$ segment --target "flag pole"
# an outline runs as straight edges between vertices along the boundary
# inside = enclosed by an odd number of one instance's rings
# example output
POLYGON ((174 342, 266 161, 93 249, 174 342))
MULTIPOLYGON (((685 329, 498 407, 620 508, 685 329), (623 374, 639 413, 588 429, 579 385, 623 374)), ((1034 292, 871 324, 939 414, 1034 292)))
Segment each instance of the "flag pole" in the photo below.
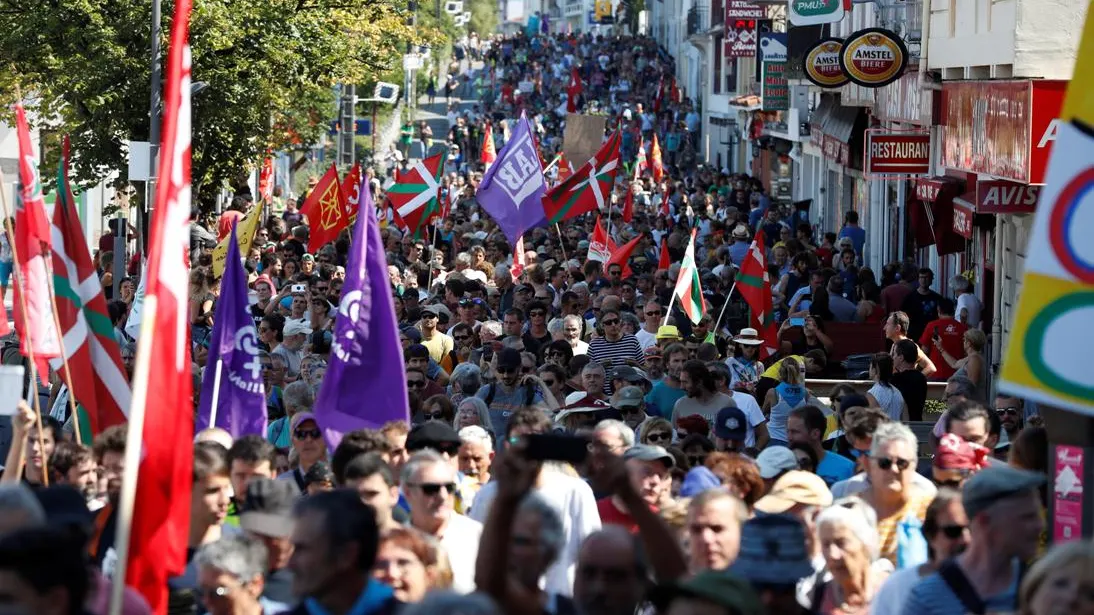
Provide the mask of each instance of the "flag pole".
POLYGON ((118 558, 113 578, 108 615, 121 615, 131 538, 133 516, 141 457, 144 420, 150 370, 150 347, 155 335, 155 319, 158 303, 158 296, 148 294, 145 298, 138 349, 134 368, 133 387, 127 430, 122 487, 120 494, 115 542, 118 558))
POLYGON ((216 423, 219 397, 219 390, 221 383, 223 363, 222 359, 218 358, 216 362, 215 368, 210 411, 209 427, 212 428, 216 427, 216 423))
POLYGON ((731 297, 737 284, 735 279, 734 282, 726 296, 724 303, 717 320, 716 320, 712 329, 715 335, 718 333, 720 324, 727 308, 730 302, 731 297))
POLYGON ((560 249, 562 253, 563 259, 564 261, 568 261, 568 258, 566 254, 563 235, 562 235, 559 224, 555 223, 556 230, 558 234, 560 241, 560 249))
POLYGON ((23 335, 26 343, 31 375, 28 391, 33 386, 33 395, 32 400, 36 413, 36 424, 40 451, 42 452, 42 477, 44 486, 49 486, 48 460, 46 459, 43 435, 41 403, 38 391, 38 377, 35 358, 32 343, 25 338, 30 334, 29 315, 26 304, 26 287, 23 280, 15 237, 14 226, 9 227, 8 222, 11 218, 7 200, 6 191, 2 189, 3 181, 3 175, 0 171, 0 203, 2 203, 5 229, 13 255, 14 262, 13 273, 17 286, 24 289, 17 294, 20 302, 24 328, 23 335))
POLYGON ((51 305, 54 324, 58 333, 59 349, 62 360, 63 371, 62 376, 68 389, 68 403, 73 420, 75 437, 77 444, 83 444, 80 429, 80 421, 76 402, 75 393, 63 338, 63 330, 61 325, 53 281, 54 277, 51 259, 46 259, 46 270, 51 283, 47 285, 51 305))

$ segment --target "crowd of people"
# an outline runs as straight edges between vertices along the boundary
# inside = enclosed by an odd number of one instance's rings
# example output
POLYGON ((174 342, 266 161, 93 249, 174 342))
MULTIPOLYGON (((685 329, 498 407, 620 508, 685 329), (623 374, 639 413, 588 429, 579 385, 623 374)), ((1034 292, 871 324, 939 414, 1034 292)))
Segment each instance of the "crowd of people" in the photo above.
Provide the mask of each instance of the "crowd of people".
MULTIPOLYGON (((816 229, 804 213, 771 197, 758 179, 697 163, 698 113, 673 82, 673 59, 646 37, 520 35, 475 46, 483 65, 446 82, 468 86, 476 98, 453 111, 446 147, 459 151, 439 190, 446 212, 418 236, 385 219, 382 232, 409 394, 408 420, 348 433, 329 451, 314 409, 326 370, 345 272, 348 235, 309 253, 308 226, 294 199, 278 197, 246 256, 270 423, 266 433, 235 438, 220 428, 205 429, 195 436, 188 561, 184 574, 169 580, 170 612, 228 614, 549 613, 559 615, 704 614, 927 614, 1015 612, 1032 615, 1094 612, 1094 544, 1084 539, 1050 547, 1045 539, 1047 435, 1033 404, 993 390, 980 306, 966 279, 953 280, 956 298, 935 293, 933 272, 903 261, 876 274, 862 264, 865 234, 852 210, 841 229, 816 229), (482 129, 489 125, 500 150, 508 122, 524 113, 533 121, 545 161, 559 153, 568 103, 623 130, 622 163, 605 226, 618 244, 642 237, 628 263, 589 260, 595 214, 524 234, 523 269, 515 270, 513 248, 476 202, 482 129), (772 356, 733 280, 762 230, 778 334, 772 356), (693 230, 705 309, 694 322, 682 311, 673 289, 693 230), (855 322, 886 341, 855 368, 827 330, 855 322), (656 134, 665 149, 663 180, 634 164, 656 134), (807 380, 820 374, 846 382, 820 391, 807 380), (936 420, 924 442, 909 425, 936 420), (575 72, 584 86, 576 101, 568 100, 575 72), (659 268, 662 245, 673 264, 659 268), (629 190, 634 211, 623 215, 629 190)), ((39 423, 25 404, 12 420, 13 437, 0 487, 0 594, 29 614, 104 613, 117 557, 118 504, 126 439, 125 425, 107 428, 86 445, 73 442, 63 403, 39 423)), ((252 204, 241 194, 216 225, 193 222, 190 297, 195 409, 218 297, 210 250, 252 204)), ((124 349, 133 347, 124 326, 136 282, 127 278, 110 312, 124 349)), ((140 594, 127 592, 123 613, 149 612, 140 594)), ((384 174, 368 169, 376 203, 383 203, 384 174)), ((113 261, 102 249, 97 260, 104 273, 113 261)))

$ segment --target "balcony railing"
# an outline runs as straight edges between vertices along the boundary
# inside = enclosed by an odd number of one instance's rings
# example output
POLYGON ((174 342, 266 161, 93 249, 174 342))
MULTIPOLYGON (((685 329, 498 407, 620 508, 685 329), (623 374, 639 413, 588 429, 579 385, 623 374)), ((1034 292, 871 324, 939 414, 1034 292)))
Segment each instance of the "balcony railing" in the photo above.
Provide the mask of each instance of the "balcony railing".
POLYGON ((711 26, 710 11, 708 7, 704 6, 694 6, 688 11, 687 18, 687 32, 688 36, 707 34, 711 26))

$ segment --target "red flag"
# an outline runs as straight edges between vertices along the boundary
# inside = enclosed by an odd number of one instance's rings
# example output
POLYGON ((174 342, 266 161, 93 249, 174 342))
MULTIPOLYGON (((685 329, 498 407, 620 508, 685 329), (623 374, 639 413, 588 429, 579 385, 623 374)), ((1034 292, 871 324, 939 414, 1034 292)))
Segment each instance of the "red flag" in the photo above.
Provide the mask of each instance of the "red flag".
POLYGON ((565 180, 549 190, 543 197, 544 211, 550 223, 556 223, 582 214, 604 209, 610 205, 609 198, 614 185, 619 165, 621 134, 617 129, 591 159, 565 180))
POLYGON ((774 321, 771 282, 767 271, 764 234, 762 230, 758 230, 736 278, 736 287, 750 308, 750 326, 756 329, 764 341, 760 349, 760 359, 773 355, 778 350, 777 329, 774 321))
POLYGON ((488 123, 485 128, 482 142, 480 161, 485 164, 493 163, 497 157, 492 131, 492 126, 488 123))
POLYGON ((260 199, 264 201, 268 204, 272 203, 273 192, 274 174, 273 159, 268 157, 263 160, 262 168, 260 169, 258 181, 258 190, 260 199))
POLYGON ((333 163, 309 194, 300 210, 309 219, 309 236, 308 251, 314 253, 325 244, 335 240, 342 229, 348 226, 349 218, 346 214, 346 200, 339 184, 337 171, 333 163))
POLYGON ((567 89, 567 113, 577 113, 577 101, 583 90, 582 83, 576 65, 571 70, 571 79, 567 89))
POLYGON ((557 165, 556 185, 561 183, 574 172, 571 164, 567 160, 564 153, 560 153, 557 165))
POLYGON ((522 274, 526 266, 526 261, 523 244, 523 235, 517 241, 514 247, 513 258, 513 263, 510 269, 511 278, 515 284, 522 274))
POLYGON ((658 267, 659 270, 666 270, 670 268, 671 262, 667 244, 667 236, 663 236, 661 241, 660 252, 658 267))
POLYGON ((640 135, 636 158, 634 173, 634 178, 637 180, 643 172, 647 170, 649 166, 644 143, 642 138, 640 135))
POLYGON ((652 176, 655 182, 661 182, 664 175, 664 171, 661 151, 656 133, 653 136, 650 153, 650 163, 652 171, 652 176))
POLYGON ((420 238, 430 221, 440 215, 440 183, 443 176, 443 170, 447 154, 447 149, 438 154, 418 161, 405 172, 398 175, 395 183, 386 191, 395 215, 395 220, 410 231, 415 238, 420 238))
POLYGON ((358 212, 360 195, 361 181, 361 170, 360 163, 356 163, 342 181, 341 186, 341 190, 345 203, 345 209, 347 216, 347 225, 349 220, 354 219, 358 212))
POLYGON ((631 255, 641 239, 643 235, 638 235, 627 243, 620 247, 612 246, 612 251, 610 257, 604 264, 603 268, 605 272, 611 264, 617 264, 621 266, 623 270, 623 278, 630 277, 633 273, 628 264, 631 255))
POLYGON ((51 242, 50 225, 45 213, 37 161, 31 141, 26 116, 21 104, 16 104, 16 115, 19 149, 19 168, 21 184, 21 199, 16 203, 14 239, 22 285, 15 285, 14 309, 16 322, 22 333, 21 350, 24 357, 34 353, 37 370, 44 383, 48 381, 48 359, 60 357, 60 337, 53 319, 48 285, 52 283, 47 266, 51 242))
POLYGON ((176 0, 165 82, 163 134, 156 200, 151 229, 144 310, 138 352, 128 439, 127 462, 139 459, 139 463, 128 465, 124 481, 137 481, 133 502, 124 497, 120 505, 134 507, 129 537, 125 583, 141 592, 156 615, 167 613, 167 578, 184 573, 187 557, 192 484, 193 426, 191 359, 188 338, 188 271, 184 256, 189 245, 191 142, 190 76, 192 55, 187 41, 192 0, 176 0))
POLYGON ((624 203, 622 211, 622 218, 625 223, 630 223, 633 219, 634 195, 633 184, 627 181, 626 188, 626 194, 624 199, 624 203))

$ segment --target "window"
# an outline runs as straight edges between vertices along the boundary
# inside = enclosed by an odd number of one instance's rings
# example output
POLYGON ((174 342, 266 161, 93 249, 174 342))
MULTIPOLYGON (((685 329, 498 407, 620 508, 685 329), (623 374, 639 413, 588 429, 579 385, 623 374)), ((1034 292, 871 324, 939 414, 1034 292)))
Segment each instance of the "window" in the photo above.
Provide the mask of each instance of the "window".
POLYGON ((712 89, 712 94, 722 94, 724 85, 722 74, 723 73, 724 39, 724 34, 716 34, 713 38, 713 48, 712 52, 714 65, 712 89))

